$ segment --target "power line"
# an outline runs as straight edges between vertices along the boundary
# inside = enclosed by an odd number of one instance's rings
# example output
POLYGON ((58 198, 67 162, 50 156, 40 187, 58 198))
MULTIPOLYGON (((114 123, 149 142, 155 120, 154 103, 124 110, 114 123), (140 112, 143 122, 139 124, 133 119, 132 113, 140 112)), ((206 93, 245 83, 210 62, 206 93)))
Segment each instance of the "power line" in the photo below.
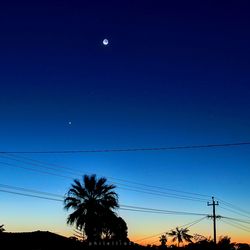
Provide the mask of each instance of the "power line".
MULTIPOLYGON (((60 202, 64 202, 64 200, 62 199, 53 198, 39 195, 36 194, 42 194, 52 196, 60 197, 64 198, 64 197, 57 194, 50 193, 46 192, 29 189, 2 184, 0 184, 1 187, 4 188, 10 189, 21 190, 19 192, 1 189, 0 188, 0 192, 2 192, 10 194, 23 196, 48 200, 60 202), (28 192, 30 193, 28 193, 21 192, 22 191, 28 192)), ((120 204, 120 210, 125 210, 139 212, 154 213, 165 214, 186 215, 193 215, 204 216, 205 214, 205 217, 191 223, 189 223, 185 225, 189 224, 189 228, 190 227, 204 219, 210 216, 206 214, 197 213, 182 211, 165 210, 159 209, 151 208, 135 206, 128 205, 124 205, 120 204)), ((243 225, 238 224, 235 222, 225 222, 223 219, 223 222, 246 231, 250 232, 249 228, 243 225)), ((225 219, 227 219, 240 222, 241 223, 245 223, 250 224, 250 221, 245 221, 235 218, 220 216, 220 218, 225 219)), ((146 238, 151 238, 151 237, 152 236, 148 237, 146 238)), ((186 225, 182 226, 183 227, 186 225)))
MULTIPOLYGON (((202 202, 205 200, 200 198, 188 196, 182 196, 175 194, 167 193, 165 192, 148 189, 135 187, 129 188, 120 187, 120 185, 123 185, 127 187, 131 187, 129 185, 118 183, 118 188, 142 193, 146 193, 151 195, 155 195, 157 196, 174 198, 188 200, 194 201, 198 201, 202 202)), ((73 177, 60 174, 57 174, 46 171, 36 169, 32 168, 29 168, 21 166, 14 165, 9 163, 1 162, 0 161, 1 166, 3 164, 9 167, 9 166, 12 167, 19 168, 40 173, 45 174, 54 175, 52 176, 57 176, 65 178, 73 179, 73 177)), ((229 205, 234 206, 230 203, 228 203, 226 204, 231 204, 229 205)), ((132 210, 131 209, 130 207, 130 211, 133 211, 136 209, 132 210)), ((136 212, 142 212, 137 210, 136 210, 136 212)), ((236 212, 234 212, 240 215, 242 215, 236 212)), ((39 167, 44 167, 39 165, 39 167)), ((226 202, 223 201, 223 203, 226 203, 226 202)), ((156 212, 159 213, 159 212, 160 211, 156 212)), ((26 163, 28 162, 23 162, 26 163)))
POLYGON ((246 221, 241 219, 228 217, 224 216, 221 216, 221 218, 230 220, 239 222, 247 224, 250 224, 250 221, 246 221))
MULTIPOLYGON (((157 196, 173 198, 188 200, 193 201, 203 202, 206 200, 202 198, 184 195, 176 194, 177 193, 192 194, 190 195, 197 196, 208 197, 208 195, 201 194, 199 193, 195 193, 173 189, 162 187, 145 184, 141 183, 112 177, 108 177, 108 178, 135 185, 146 187, 150 187, 151 189, 133 186, 117 182, 111 182, 118 186, 116 188, 137 192, 144 193, 157 196), (165 192, 159 190, 168 190, 174 193, 165 192), (125 188, 120 186, 125 186, 125 188)), ((76 173, 80 174, 80 171, 76 171, 75 169, 67 167, 61 166, 55 164, 47 163, 22 156, 18 155, 9 154, 5 155, 1 154, 0 156, 5 158, 38 167, 50 170, 57 171, 63 169, 67 170, 66 172, 75 174, 76 173), (53 168, 45 166, 47 165, 53 166, 53 168)), ((46 171, 14 165, 9 163, 0 162, 0 164, 4 164, 12 167, 19 168, 44 174, 47 174, 66 178, 73 179, 73 176, 68 176, 60 174, 57 174, 46 171)), ((244 212, 244 213, 248 214, 250 213, 228 202, 219 199, 221 203, 222 203, 231 208, 241 212, 234 212, 234 213, 244 216, 249 218, 249 216, 240 214, 244 212)), ((224 209, 229 211, 233 211, 229 209, 222 207, 224 209)))
MULTIPOLYGON (((146 213, 159 214, 175 214, 177 213, 166 212, 154 211, 142 209, 138 209, 128 208, 125 207, 125 208, 122 206, 121 205, 119 209, 127 211, 138 212, 146 213)), ((179 214, 182 215, 187 215, 185 214, 179 214)))
POLYGON ((195 225, 196 224, 197 224, 203 220, 209 217, 206 216, 198 220, 193 222, 188 226, 185 225, 180 227, 183 228, 184 227, 185 228, 189 228, 195 225))
POLYGON ((242 230, 250 233, 250 230, 245 228, 246 227, 242 227, 238 225, 235 225, 234 223, 223 220, 222 219, 223 223, 233 226, 232 227, 238 228, 236 229, 241 229, 242 230))
MULTIPOLYGON (((126 189, 131 191, 142 192, 159 196, 159 194, 162 194, 167 197, 182 199, 203 202, 207 200, 197 197, 191 197, 194 196, 207 196, 202 194, 183 191, 167 188, 154 186, 131 181, 127 181, 122 179, 111 177, 108 178, 129 183, 135 185, 137 185, 145 187, 150 187, 150 189, 146 188, 138 187, 133 186, 117 182, 118 181, 112 182, 118 186, 122 185, 121 186, 131 187, 134 189, 126 189), (176 193, 180 193, 189 194, 189 195, 181 195, 176 193), (173 192, 171 193, 165 191, 163 192, 164 189, 173 192), (152 190, 152 188, 157 189, 157 192, 156 190, 152 190), (192 196, 190 196, 191 193, 192 196)), ((81 173, 70 168, 62 167, 53 164, 53 168, 45 166, 43 165, 52 165, 40 162, 39 163, 39 164, 31 162, 35 160, 33 160, 25 157, 21 157, 21 158, 25 158, 25 160, 16 159, 14 155, 9 155, 5 156, 1 155, 0 156, 8 159, 17 161, 22 163, 31 165, 36 167, 43 168, 47 170, 57 171, 62 169, 67 169, 66 173, 74 173, 72 174, 79 173, 77 174, 81 173)), ((37 172, 45 174, 50 174, 61 177, 73 179, 73 176, 67 176, 59 174, 60 175, 46 171, 47 172, 36 169, 32 168, 22 167, 8 163, 2 162, 0 162, 0 164, 2 164, 17 168, 23 168, 23 169, 37 172)))
POLYGON ((0 151, 0 153, 5 154, 13 153, 16 154, 63 154, 84 153, 101 153, 122 152, 127 152, 148 151, 158 151, 171 150, 186 149, 190 149, 211 148, 229 147, 240 146, 245 146, 250 145, 250 144, 249 140, 245 142, 226 143, 220 144, 213 144, 193 145, 175 146, 163 147, 159 147, 139 148, 124 148, 104 149, 84 150, 61 150, 41 151, 0 151))
POLYGON ((139 242, 149 239, 154 238, 166 233, 166 231, 150 236, 137 240, 137 242, 139 242))
MULTIPOLYGON (((145 187, 149 187, 158 190, 147 189, 140 187, 125 188, 120 186, 131 187, 131 185, 127 185, 122 183, 112 182, 117 185, 117 188, 137 192, 153 195, 165 197, 181 199, 195 201, 203 202, 206 200, 198 197, 193 197, 191 196, 210 197, 209 195, 205 195, 203 194, 184 191, 168 188, 150 185, 118 178, 110 177, 109 175, 109 179, 117 180, 123 182, 145 187), (182 193, 191 195, 193 196, 180 195, 175 193, 182 193), (160 190, 167 190, 173 193, 158 191, 160 190)), ((1 154, 0 156, 6 158, 27 164, 40 167, 45 169, 58 171, 65 168, 66 172, 76 174, 74 173, 81 174, 83 173, 72 168, 56 165, 57 164, 47 163, 19 155, 9 154, 5 155, 1 154), (21 160, 16 158, 26 159, 26 161, 21 160), (53 168, 46 166, 53 166, 53 168)), ((217 199, 223 204, 231 208, 232 209, 228 209, 221 206, 221 208, 230 211, 242 216, 250 218, 249 212, 221 199, 217 199), (244 216, 242 213, 249 214, 244 216), (241 212, 236 212, 236 211, 240 211, 241 212), (233 210, 236 210, 235 212, 233 210)), ((73 179, 73 176, 60 175, 53 173, 25 167, 16 166, 11 166, 17 168, 22 168, 26 170, 33 171, 45 174, 48 174, 61 177, 73 179)), ((2 164, 8 164, 2 162, 2 164)))
POLYGON ((161 241, 158 239, 154 241, 147 244, 151 245, 156 244, 154 243, 161 241))
MULTIPOLYGON (((41 168, 48 169, 46 170, 58 171, 59 169, 57 166, 56 168, 54 167, 48 166, 49 164, 36 163, 36 162, 28 158, 24 157, 17 156, 13 155, 5 154, 1 154, 0 157, 3 158, 9 159, 15 161, 26 164, 41 168), (17 159, 15 158, 23 158, 24 160, 17 159)), ((60 167, 60 171, 62 168, 66 170, 63 170, 63 171, 71 174, 75 174, 77 172, 75 171, 70 170, 72 169, 66 168, 60 167)))
MULTIPOLYGON (((162 192, 154 190, 147 191, 146 192, 144 188, 140 188, 136 187, 128 188, 120 187, 123 186, 129 187, 131 186, 115 182, 110 182, 116 185, 118 185, 117 188, 135 192, 150 194, 150 195, 172 198, 180 199, 184 200, 195 201, 203 202, 204 200, 205 199, 201 199, 194 197, 194 198, 190 196, 183 196, 175 194, 168 193, 166 192, 162 192)), ((26 170, 43 174, 49 175, 56 176, 73 180, 75 178, 72 176, 65 175, 53 173, 46 171, 41 170, 28 167, 25 167, 17 165, 4 162, 0 162, 0 165, 4 165, 4 166, 17 168, 26 170)))
POLYGON ((4 162, 0 162, 0 166, 1 165, 9 167, 12 167, 26 170, 34 172, 42 173, 43 174, 56 176, 70 179, 73 179, 73 177, 70 177, 65 175, 57 174, 41 170, 39 170, 32 168, 20 166, 4 162))
POLYGON ((29 194, 18 192, 11 191, 0 189, 0 193, 1 192, 12 194, 24 196, 35 198, 44 199, 53 201, 57 201, 61 202, 64 200, 52 198, 41 196, 29 194))
MULTIPOLYGON (((170 194, 165 192, 151 191, 153 190, 148 191, 144 191, 144 189, 136 189, 126 188, 118 186, 116 187, 123 190, 126 190, 142 193, 148 194, 156 196, 172 198, 180 199, 184 200, 200 202, 205 202, 206 200, 204 199, 194 198, 186 196, 182 196, 173 194, 170 194)), ((120 185, 122 184, 117 184, 120 185)))
MULTIPOLYGON (((165 214, 186 215, 203 215, 205 214, 192 213, 188 212, 176 211, 164 210, 152 208, 139 207, 135 206, 125 205, 121 205, 120 209, 122 210, 126 210, 136 212, 152 213, 165 214)), ((27 189, 20 187, 14 187, 9 185, 1 184, 0 183, 0 187, 6 188, 10 188, 23 191, 28 192, 47 195, 51 196, 62 197, 62 198, 64 197, 57 194, 54 194, 46 192, 39 191, 31 189, 27 189)), ((26 196, 34 198, 46 199, 47 200, 58 201, 63 202, 63 199, 58 199, 31 194, 21 193, 23 192, 17 192, 6 190, 0 189, 0 192, 2 192, 19 195, 26 196)), ((228 219, 230 220, 237 221, 237 222, 250 224, 250 221, 246 221, 235 218, 220 216, 220 218, 228 219)), ((249 232, 249 228, 245 226, 235 223, 231 222, 231 225, 238 228, 246 231, 249 232)), ((223 222, 230 224, 230 222, 223 222)))
MULTIPOLYGON (((46 194, 51 195, 53 195, 59 197, 63 198, 62 199, 56 199, 54 198, 37 195, 37 193, 45 193, 41 191, 40 191, 11 186, 2 184, 1 186, 6 188, 9 189, 25 190, 25 192, 29 192, 30 194, 25 193, 20 191, 21 192, 12 191, 8 190, 0 189, 0 192, 3 192, 18 195, 36 198, 44 199, 48 200, 57 201, 63 202, 64 200, 63 199, 65 197, 56 194, 48 193, 46 194)), ((121 204, 119 209, 126 210, 140 212, 158 213, 163 214, 167 214, 186 215, 203 215, 207 216, 206 214, 202 214, 189 212, 177 211, 167 210, 163 210, 159 209, 142 207, 136 206, 125 205, 121 204)))
POLYGON ((40 194, 54 197, 63 198, 63 196, 61 195, 47 192, 39 191, 33 189, 29 189, 20 187, 13 186, 2 184, 0 184, 0 187, 3 188, 8 189, 12 189, 32 193, 40 194))
MULTIPOLYGON (((2 154, 0 157, 2 157, 21 162, 26 164, 30 164, 34 166, 36 166, 43 167, 44 165, 47 166, 52 166, 56 168, 46 167, 44 167, 44 168, 52 170, 58 170, 65 169, 71 173, 76 174, 74 173, 81 174, 83 173, 72 168, 67 167, 55 164, 53 164, 42 161, 35 160, 30 158, 18 155, 11 154, 7 154, 7 156, 2 154), (20 158, 26 160, 27 161, 19 160, 21 159, 20 158), (34 164, 33 162, 37 163, 39 164, 34 164), (19 158, 19 159, 15 159, 18 158, 19 158)), ((110 176, 107 176, 107 178, 112 179, 116 181, 119 181, 136 185, 152 188, 159 190, 159 189, 162 190, 162 189, 167 190, 172 192, 189 194, 190 195, 205 197, 211 197, 208 195, 197 193, 184 191, 171 188, 162 187, 151 185, 133 181, 123 179, 119 178, 115 178, 110 176)), ((92 173, 87 173, 90 174, 92 173)))
POLYGON ((247 225, 242 225, 241 222, 231 221, 230 220, 231 223, 238 226, 248 230, 250 231, 250 227, 246 226, 247 225))
POLYGON ((244 217, 249 218, 250 218, 250 216, 248 216, 244 214, 233 210, 225 207, 224 206, 220 206, 221 209, 222 207, 222 209, 230 212, 244 217))
POLYGON ((220 202, 221 203, 228 207, 237 211, 241 211, 240 212, 248 215, 247 218, 250 214, 250 212, 243 209, 239 207, 234 205, 234 204, 227 202, 218 198, 218 199, 220 202))
POLYGON ((209 216, 206 214, 198 213, 188 212, 178 211, 166 210, 151 208, 142 207, 127 205, 121 205, 122 207, 130 209, 136 209, 134 210, 138 209, 145 210, 145 212, 149 212, 166 213, 173 214, 188 215, 192 215, 205 216, 209 216))
MULTIPOLYGON (((211 196, 198 193, 184 191, 163 187, 145 184, 133 181, 126 180, 118 178, 111 177, 107 177, 116 181, 116 182, 111 182, 118 186, 118 188, 136 192, 144 193, 158 196, 188 200, 202 202, 206 201, 205 199, 197 197, 193 197, 191 196, 209 197, 211 196), (148 189, 140 187, 136 187, 117 182, 118 181, 145 187, 150 187, 151 189, 148 189), (189 194, 189 196, 176 194, 175 193, 189 194), (159 191, 160 190, 166 190, 174 193, 165 192, 159 191), (127 188, 121 187, 121 185, 127 187, 127 188), (152 189, 157 189, 157 190, 152 189)), ((48 170, 56 171, 64 169, 64 173, 65 172, 72 174, 81 174, 83 173, 72 168, 66 167, 59 165, 36 160, 26 157, 20 155, 8 154, 1 154, 0 157, 6 158, 12 160, 38 167, 48 170), (51 166, 53 167, 46 167, 51 166)), ((217 199, 226 206, 230 207, 231 209, 226 208, 222 207, 220 208, 233 212, 239 215, 243 216, 250 218, 249 212, 238 207, 230 203, 220 199, 217 199), (243 215, 242 213, 249 214, 247 215, 243 215), (232 209, 236 210, 235 212, 231 210, 232 209), (241 211, 237 213, 236 211, 241 211)), ((41 171, 42 170, 33 169, 25 167, 15 166, 12 165, 12 167, 20 168, 45 174, 48 174, 61 177, 73 179, 73 176, 66 176, 64 175, 41 171)), ((2 164, 9 164, 7 163, 0 162, 2 164)))
MULTIPOLYGON (((189 228, 194 225, 198 223, 207 218, 207 216, 203 217, 202 218, 188 223, 181 226, 179 227, 184 228, 189 228)), ((139 242, 149 239, 159 236, 166 233, 166 231, 159 233, 155 235, 150 236, 137 240, 137 242, 139 242)), ((174 228, 173 228, 168 231, 174 230, 174 228)))

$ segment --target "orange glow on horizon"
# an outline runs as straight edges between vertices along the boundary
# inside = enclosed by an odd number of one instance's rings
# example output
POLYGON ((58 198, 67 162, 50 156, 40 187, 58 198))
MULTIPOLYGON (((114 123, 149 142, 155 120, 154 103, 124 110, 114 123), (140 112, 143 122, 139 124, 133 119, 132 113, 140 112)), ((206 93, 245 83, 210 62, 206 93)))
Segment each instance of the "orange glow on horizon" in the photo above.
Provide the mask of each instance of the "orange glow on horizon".
MULTIPOLYGON (((151 245, 155 244, 156 245, 160 245, 160 235, 155 234, 155 236, 154 237, 150 235, 146 235, 142 233, 135 233, 137 234, 128 235, 129 240, 135 243, 146 246, 146 245, 150 244, 151 245)), ((231 242, 234 243, 245 243, 250 244, 250 238, 248 235, 232 234, 228 233, 230 234, 224 234, 220 236, 224 237, 222 236, 227 236, 231 238, 231 242)), ((73 236, 74 232, 74 228, 70 228, 67 230, 49 230, 50 232, 58 234, 67 237, 73 236)), ((18 228, 15 230, 12 228, 13 229, 9 231, 17 232, 21 232, 24 231, 28 232, 40 230, 41 231, 46 231, 45 229, 39 228, 32 230, 30 229, 32 228, 26 228, 22 230, 20 229, 22 228, 18 228)), ((172 242, 170 238, 168 238, 167 245, 176 244, 172 242)), ((220 235, 217 236, 217 241, 219 241, 220 235)), ((209 236, 205 234, 205 237, 209 238, 209 236)))
MULTIPOLYGON (((151 245, 155 244, 156 245, 160 245, 160 240, 159 242, 160 236, 153 237, 149 239, 141 240, 144 238, 146 238, 146 236, 144 237, 136 237, 132 236, 128 238, 131 240, 131 241, 145 246, 149 244, 151 245)), ((231 242, 234 243, 245 243, 250 244, 250 239, 245 236, 236 236, 232 237, 228 236, 231 238, 231 242)), ((177 244, 175 243, 174 243, 170 240, 168 240, 167 245, 168 245, 177 244)), ((219 236, 217 240, 218 241, 220 236, 219 236)), ((208 235, 207 238, 209 238, 208 235)))

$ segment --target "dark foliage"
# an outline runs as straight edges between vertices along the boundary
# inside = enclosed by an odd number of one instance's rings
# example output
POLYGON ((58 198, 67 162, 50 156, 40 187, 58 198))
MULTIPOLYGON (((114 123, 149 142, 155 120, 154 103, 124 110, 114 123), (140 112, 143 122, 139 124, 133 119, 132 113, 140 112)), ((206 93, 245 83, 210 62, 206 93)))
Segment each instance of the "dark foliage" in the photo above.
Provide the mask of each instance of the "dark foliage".
POLYGON ((3 223, 1 226, 0 224, 0 233, 3 233, 5 231, 3 223))
POLYGON ((115 210, 118 206, 118 196, 114 190, 116 186, 106 184, 107 179, 103 178, 97 179, 95 175, 88 176, 84 174, 82 184, 79 180, 75 180, 70 189, 64 201, 66 210, 72 209, 74 211, 68 216, 67 223, 71 225, 75 225, 77 229, 82 231, 85 235, 88 242, 99 241, 103 239, 110 240, 127 240, 127 226, 124 220, 116 215, 115 210))
POLYGON ((177 241, 178 248, 179 246, 179 244, 184 242, 185 241, 191 243, 192 243, 192 240, 193 236, 188 234, 189 230, 190 229, 184 228, 178 228, 177 226, 175 230, 171 230, 171 232, 167 234, 171 237, 172 237, 172 241, 175 242, 177 241))

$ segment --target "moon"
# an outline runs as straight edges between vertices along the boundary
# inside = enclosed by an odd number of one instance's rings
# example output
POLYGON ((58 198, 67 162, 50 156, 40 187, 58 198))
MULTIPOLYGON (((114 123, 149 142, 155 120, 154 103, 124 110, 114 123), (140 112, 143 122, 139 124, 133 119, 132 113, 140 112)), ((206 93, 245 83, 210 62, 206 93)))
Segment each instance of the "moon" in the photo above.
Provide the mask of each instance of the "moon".
POLYGON ((107 40, 106 37, 103 41, 103 45, 106 46, 109 44, 108 38, 107 40))
POLYGON ((67 123, 70 125, 73 123, 70 121, 67 123))

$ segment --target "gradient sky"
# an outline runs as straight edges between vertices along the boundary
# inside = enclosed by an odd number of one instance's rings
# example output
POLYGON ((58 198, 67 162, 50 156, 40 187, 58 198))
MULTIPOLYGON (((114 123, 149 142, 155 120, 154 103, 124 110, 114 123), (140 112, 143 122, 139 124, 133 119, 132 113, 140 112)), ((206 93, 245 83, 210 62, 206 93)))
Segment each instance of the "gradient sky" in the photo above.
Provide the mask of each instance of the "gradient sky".
MULTIPOLYGON (((0 151, 31 151, 130 148, 229 143, 250 140, 250 51, 249 47, 250 41, 250 3, 246 1, 229 1, 225 3, 213 1, 68 1, 6 1, 0 5, 0 116, 0 151), (103 38, 109 39, 109 45, 105 47, 102 43, 103 38)), ((249 211, 250 146, 237 147, 149 152, 92 153, 68 155, 59 154, 49 155, 34 154, 22 156, 75 169, 83 173, 96 173, 100 176, 112 177, 191 192, 213 195, 249 211)), ((71 236, 73 229, 66 225, 66 214, 61 203, 1 193, 1 206, 0 224, 3 223, 8 231, 48 230, 71 236)), ((64 195, 73 180, 3 165, 3 161, 23 167, 37 168, 11 159, 1 158, 0 183, 30 188, 64 195)), ((127 221, 130 239, 137 239, 156 234, 197 219, 189 216, 157 215, 120 211, 121 216, 127 221)), ((159 197, 117 188, 121 203, 154 208, 205 213, 212 213, 206 203, 159 197)), ((218 221, 218 235, 229 235, 234 240, 249 241, 249 233, 218 221)), ((205 220, 190 231, 212 236, 212 221, 205 220)), ((219 205, 217 213, 247 220, 239 215, 222 210, 219 205)))

